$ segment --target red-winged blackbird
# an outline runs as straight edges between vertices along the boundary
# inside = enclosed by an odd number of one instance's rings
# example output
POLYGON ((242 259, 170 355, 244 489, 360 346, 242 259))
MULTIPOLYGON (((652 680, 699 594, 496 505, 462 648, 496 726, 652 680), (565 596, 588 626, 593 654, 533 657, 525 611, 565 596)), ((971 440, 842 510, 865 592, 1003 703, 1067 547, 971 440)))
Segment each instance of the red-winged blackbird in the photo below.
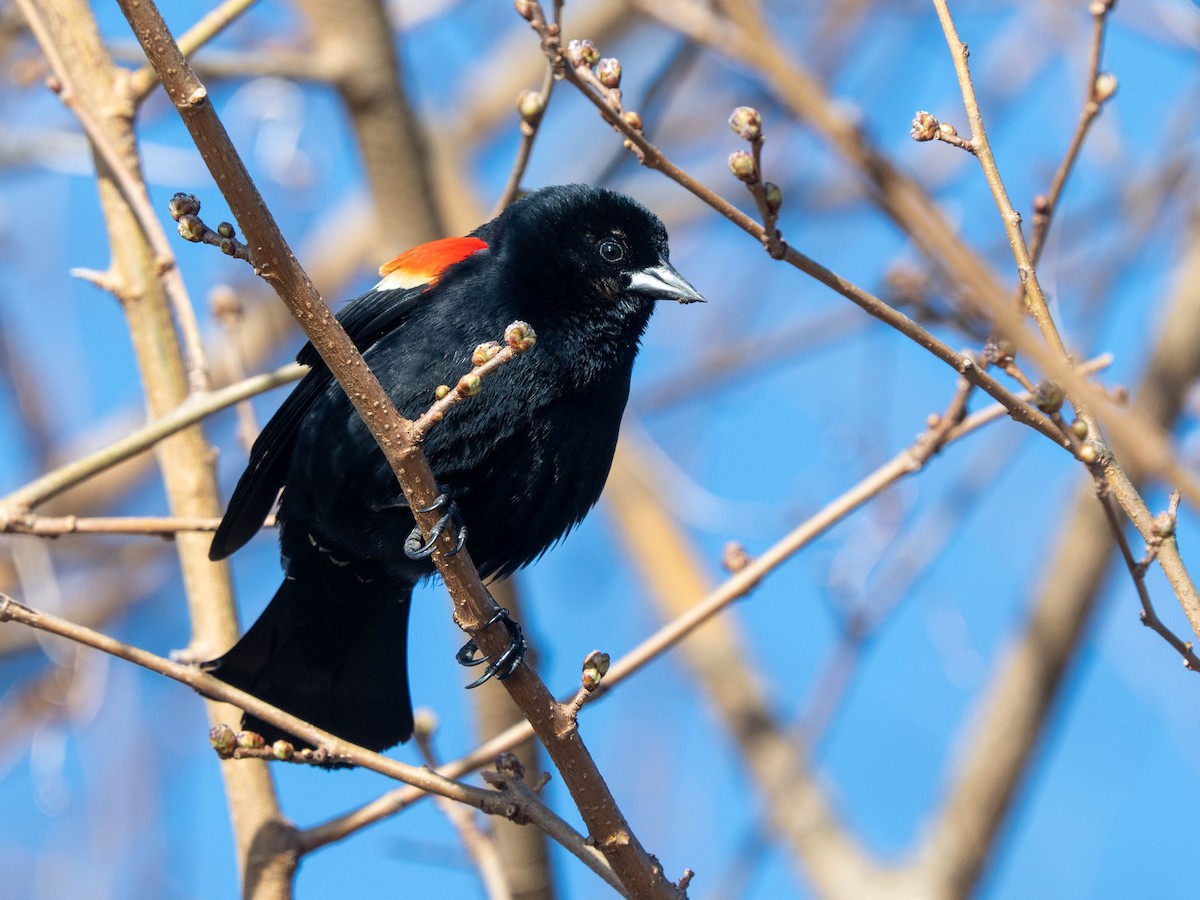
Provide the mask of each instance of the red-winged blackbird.
MULTIPOLYGON (((537 558, 582 519, 600 496, 612 459, 638 345, 658 298, 690 303, 703 299, 670 265, 666 231, 657 217, 624 194, 573 184, 534 191, 468 237, 436 241, 408 251, 380 269, 384 277, 372 290, 346 306, 338 317, 401 413, 413 418, 429 407, 438 384, 454 384, 469 368, 474 346, 500 335, 514 319, 531 323, 538 337, 536 349, 490 375, 481 396, 457 405, 428 434, 422 446, 436 478, 469 530, 469 550, 483 577, 508 574, 537 558)), ((297 357, 312 367, 262 431, 211 546, 210 558, 223 559, 255 535, 284 485, 278 516, 285 580, 259 619, 229 652, 204 666, 215 676, 354 743, 378 750, 410 738, 413 721, 407 681, 406 638, 411 587, 434 570, 430 561, 413 552, 414 518, 380 449, 310 344, 297 357)), ((249 715, 243 725, 272 741, 287 734, 249 715)))

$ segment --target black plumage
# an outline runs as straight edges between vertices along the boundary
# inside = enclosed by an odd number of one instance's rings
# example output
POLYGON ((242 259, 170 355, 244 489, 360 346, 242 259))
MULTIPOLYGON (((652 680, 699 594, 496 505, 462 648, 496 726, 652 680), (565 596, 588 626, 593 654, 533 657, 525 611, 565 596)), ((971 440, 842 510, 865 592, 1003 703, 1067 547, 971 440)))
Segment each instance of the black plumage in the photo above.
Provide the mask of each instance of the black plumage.
MULTIPOLYGON (((536 190, 467 238, 439 242, 400 257, 376 288, 349 304, 338 317, 402 414, 413 418, 429 407, 438 384, 453 384, 468 370, 475 345, 498 337, 514 319, 529 322, 538 334, 537 348, 489 376, 481 395, 455 406, 425 439, 423 452, 469 530, 468 550, 485 577, 507 574, 531 562, 581 520, 599 496, 610 467, 639 342, 658 298, 689 302, 702 298, 669 264, 666 230, 654 215, 628 197, 600 188, 576 185, 536 190)), ((297 357, 312 367, 262 431, 213 541, 210 557, 221 560, 257 532, 283 486, 278 516, 285 579, 264 613, 232 650, 205 666, 213 675, 355 743, 378 750, 409 738, 412 728, 405 645, 412 585, 434 571, 429 559, 412 559, 401 549, 415 522, 380 449, 310 344, 297 357)), ((271 740, 288 735, 248 715, 244 725, 271 740)))

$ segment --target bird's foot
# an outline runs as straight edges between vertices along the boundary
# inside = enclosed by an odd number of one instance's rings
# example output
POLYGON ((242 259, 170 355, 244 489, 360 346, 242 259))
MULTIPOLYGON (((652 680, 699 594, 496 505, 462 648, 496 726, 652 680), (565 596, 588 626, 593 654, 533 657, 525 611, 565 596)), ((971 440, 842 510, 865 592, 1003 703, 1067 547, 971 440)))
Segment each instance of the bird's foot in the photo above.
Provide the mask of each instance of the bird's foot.
POLYGON ((480 677, 467 686, 468 690, 477 687, 495 676, 502 681, 510 677, 523 661, 527 648, 520 625, 514 620, 510 618, 507 609, 499 608, 480 631, 484 630, 498 622, 503 624, 509 635, 509 642, 505 649, 494 657, 478 656, 479 648, 474 639, 468 641, 456 654, 456 660, 461 665, 469 667, 489 663, 480 677))
POLYGON ((418 514, 439 511, 443 513, 431 530, 427 540, 423 536, 419 526, 414 527, 405 541, 403 549, 406 556, 413 560, 423 560, 431 556, 441 535, 449 528, 453 526, 457 527, 455 547, 446 554, 447 558, 456 555, 464 548, 467 537, 467 529, 461 518, 457 503, 443 490, 430 506, 417 510, 418 514))

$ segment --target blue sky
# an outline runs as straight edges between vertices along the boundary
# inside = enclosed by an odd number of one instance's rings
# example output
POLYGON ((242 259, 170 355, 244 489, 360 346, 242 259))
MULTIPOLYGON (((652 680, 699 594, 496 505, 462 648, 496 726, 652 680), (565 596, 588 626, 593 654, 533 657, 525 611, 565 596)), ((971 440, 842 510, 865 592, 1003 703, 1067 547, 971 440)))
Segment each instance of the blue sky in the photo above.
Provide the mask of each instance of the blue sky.
MULTIPOLYGON (((899 542, 947 531, 946 543, 870 641, 813 759, 847 823, 880 858, 901 862, 936 814, 947 765, 971 738, 970 717, 1029 607, 1053 540, 1085 478, 1075 463, 1038 437, 1005 420, 945 451, 925 471, 838 525, 726 614, 744 634, 782 722, 804 722, 837 639, 837 597, 881 598, 899 542)), ((631 401, 674 513, 717 580, 723 544, 736 539, 756 554, 910 442, 953 393, 954 373, 900 336, 860 316, 810 350, 751 362, 715 387, 659 410, 643 404, 663 380, 689 369, 697 353, 733 338, 821 328, 849 304, 795 271, 770 261, 746 236, 661 177, 624 162, 611 182, 660 211, 672 233, 672 261, 711 301, 704 307, 661 309, 647 334, 631 401)), ((85 684, 70 713, 4 744, 0 754, 0 897, 230 896, 237 887, 225 803, 198 699, 182 686, 88 653, 85 684)), ((983 881, 982 897, 1176 897, 1189 875, 1199 788, 1195 681, 1166 644, 1137 623, 1138 600, 1125 572, 1114 570, 983 881)), ((1188 239, 1195 194, 1196 6, 1119 4, 1104 55, 1121 88, 1095 128, 1071 182, 1040 272, 1071 345, 1081 356, 1114 353, 1106 384, 1135 383, 1188 239), (1145 234, 1135 239, 1138 191, 1174 157, 1190 175, 1158 201, 1145 234)), ((108 258, 87 153, 68 112, 39 85, 0 91, 1 145, 35 144, 37 159, 0 168, 0 325, 49 399, 50 431, 69 457, 141 421, 141 396, 120 311, 111 299, 67 274, 71 267, 103 268, 108 258)), ((674 875, 696 868, 692 897, 813 897, 782 842, 759 839, 761 803, 736 750, 678 657, 669 654, 584 715, 583 735, 640 838, 674 875)), ((724 167, 738 141, 724 123, 733 105, 756 104, 767 118, 766 166, 786 196, 781 226, 791 244, 876 293, 895 264, 921 261, 904 236, 866 199, 844 160, 788 114, 753 74, 703 50, 661 107, 650 131, 674 160, 749 211, 753 204, 724 167)), ((835 59, 812 44, 823 4, 768 5, 780 39, 813 66, 824 58, 830 88, 878 145, 925 184, 960 234, 1010 283, 1014 267, 979 168, 954 147, 910 141, 907 123, 922 108, 966 128, 956 81, 931 5, 874 6, 835 59)), ((1011 196, 1022 211, 1049 180, 1078 114, 1088 23, 1086 4, 1013 3, 961 13, 990 133, 1011 196)), ((259 79, 212 84, 213 99, 294 247, 329 233, 328 211, 363 190, 361 169, 336 98, 328 89, 259 79)), ((619 656, 656 628, 660 619, 626 559, 603 502, 583 526, 519 580, 546 682, 560 694, 572 688, 582 656, 597 647, 619 656)), ((303 861, 298 896, 484 896, 442 816, 428 802, 303 861)), ((416 105, 428 122, 443 122, 472 94, 502 41, 537 43, 507 3, 447 3, 399 42, 416 105)), ((461 641, 440 584, 429 584, 416 596, 410 653, 415 703, 438 710, 440 751, 447 759, 473 747, 471 704, 452 654, 461 641)), ((621 148, 614 134, 568 86, 557 89, 525 184, 594 180, 621 148)), ((164 655, 186 644, 188 627, 171 555, 118 572, 145 597, 102 629, 164 655)), ((160 97, 148 104, 138 124, 156 209, 178 190, 196 191, 215 220, 225 207, 175 116, 160 97)), ((390 787, 379 775, 277 768, 284 811, 303 827, 338 814, 390 787)), ((75 537, 21 551, 56 568, 57 578, 18 598, 37 606, 86 603, 98 577, 80 559, 89 547, 110 553, 152 540, 75 537)), ((501 190, 517 143, 516 117, 500 115, 463 157, 462 183, 486 210, 501 190)), ((621 56, 631 107, 680 39, 644 22, 601 50, 621 56)), ((233 560, 242 621, 251 622, 280 579, 273 537, 264 535, 233 560)), ((247 282, 242 264, 177 240, 179 263, 199 308, 215 284, 247 282)), ((264 2, 219 43, 227 50, 286 40, 303 30, 288 6, 264 2)), ((11 391, 3 391, 0 415, 10 436, 0 456, 0 482, 5 492, 38 473, 11 391)), ((244 462, 227 412, 207 423, 226 493, 244 462)), ((0 658, 0 712, 44 660, 56 647, 0 658)), ((565 897, 602 896, 596 878, 565 856, 556 863, 565 897)), ((164 513, 159 485, 148 481, 120 503, 118 513, 164 513)), ((1155 571, 1148 581, 1162 616, 1186 638, 1186 621, 1155 571)), ((1196 465, 1194 401, 1177 429, 1186 462, 1196 465)), ((114 6, 98 9, 105 33, 128 47, 130 38, 114 6)), ((1197 538, 1195 514, 1185 509, 1179 534, 1187 561, 1197 538)), ((558 778, 547 789, 555 808, 577 823, 558 778)), ((281 390, 254 401, 261 420, 282 400, 281 390)), ((166 5, 173 26, 189 23, 190 4, 166 5)), ((973 339, 944 325, 934 329, 955 347, 973 339)), ((344 296, 366 289, 374 277, 365 266, 344 296)), ((300 343, 293 335, 269 362, 283 363, 300 343)), ((1161 484, 1146 494, 1153 509, 1166 506, 1161 484)))

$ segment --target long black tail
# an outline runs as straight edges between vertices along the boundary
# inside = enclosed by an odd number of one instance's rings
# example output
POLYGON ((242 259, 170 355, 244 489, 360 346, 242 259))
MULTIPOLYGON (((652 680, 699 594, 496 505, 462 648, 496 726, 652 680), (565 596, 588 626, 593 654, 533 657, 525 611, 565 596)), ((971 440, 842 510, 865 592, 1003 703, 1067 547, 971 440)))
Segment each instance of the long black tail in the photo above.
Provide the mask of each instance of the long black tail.
MULTIPOLYGON (((412 586, 389 579, 363 583, 345 565, 331 570, 328 555, 309 553, 288 561, 287 577, 259 619, 228 653, 203 665, 214 676, 345 739, 377 751, 409 739, 414 728, 407 676, 406 641, 412 586)), ((269 743, 283 737, 302 747, 309 745, 250 715, 244 716, 243 728, 260 733, 269 743)))

